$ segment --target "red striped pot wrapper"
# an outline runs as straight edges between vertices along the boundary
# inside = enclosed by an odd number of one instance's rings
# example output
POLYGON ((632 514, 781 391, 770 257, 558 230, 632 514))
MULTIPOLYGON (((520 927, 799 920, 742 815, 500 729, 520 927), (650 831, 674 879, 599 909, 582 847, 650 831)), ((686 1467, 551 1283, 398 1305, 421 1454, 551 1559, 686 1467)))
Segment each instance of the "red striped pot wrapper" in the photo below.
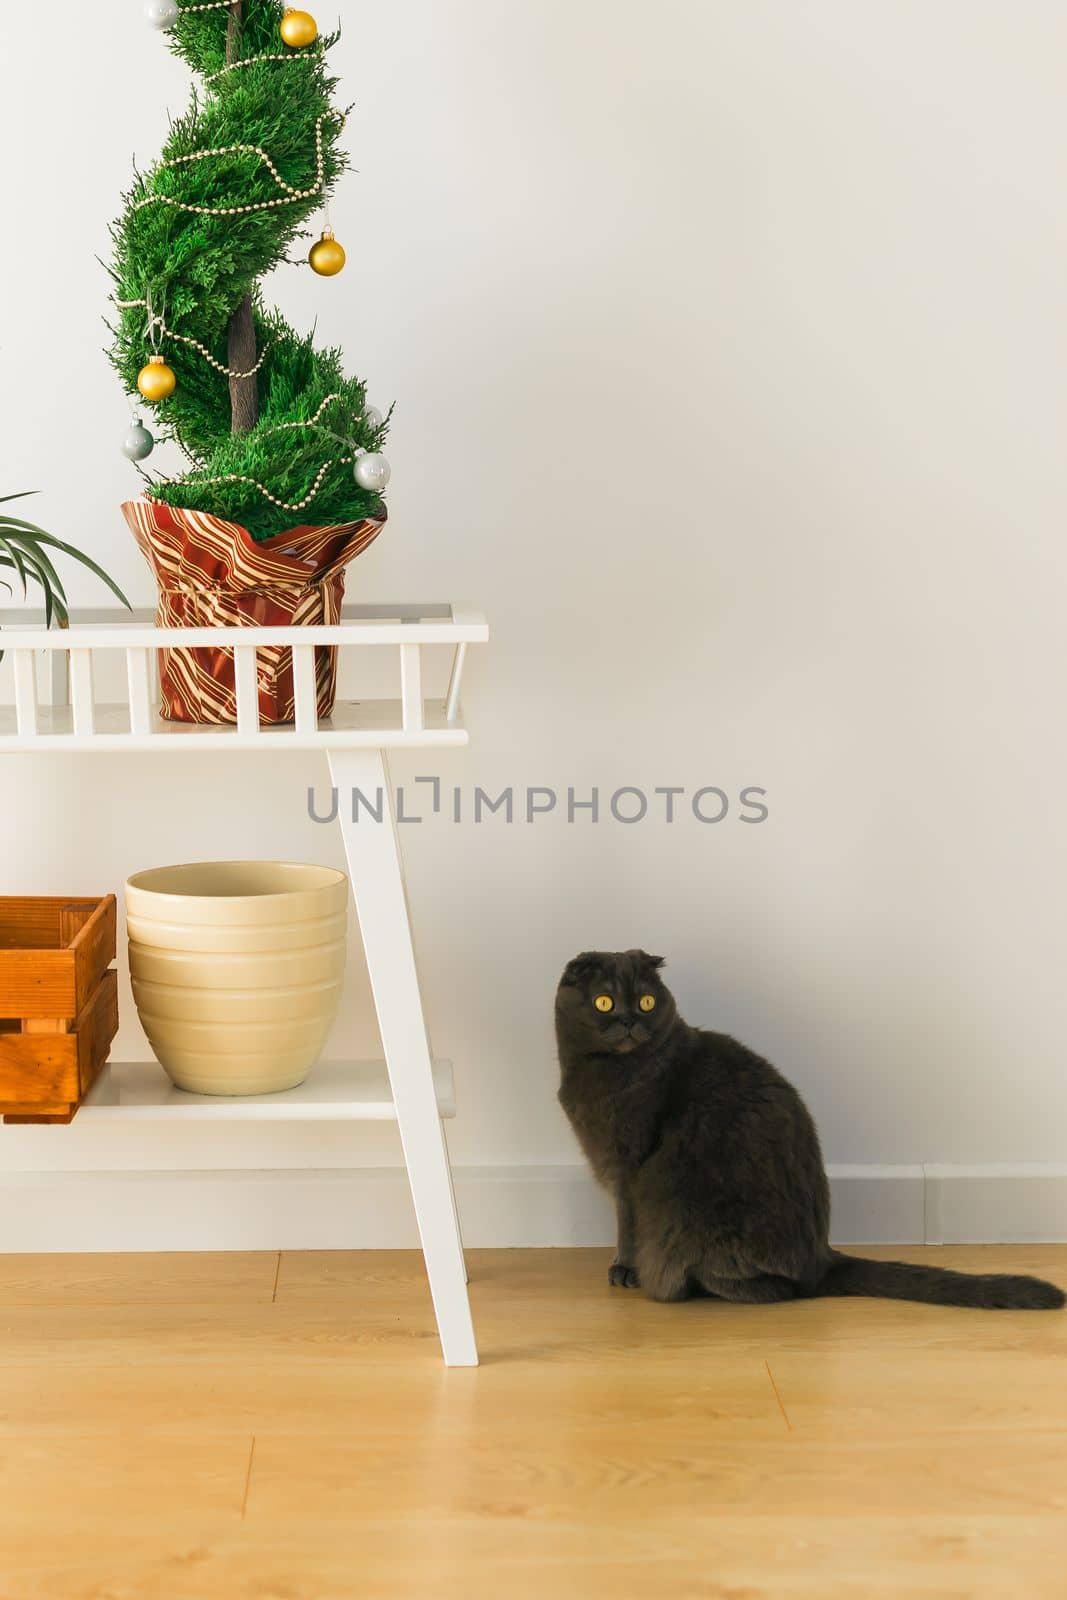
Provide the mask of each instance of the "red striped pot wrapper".
MULTIPOLYGON (((157 626, 164 627, 274 626, 330 624, 340 621, 346 565, 370 545, 384 524, 384 518, 326 527, 300 526, 257 544, 243 527, 199 511, 179 509, 148 498, 124 503, 122 512, 156 579, 159 595, 157 626)), ((199 648, 159 650, 162 718, 182 722, 231 724, 236 722, 235 676, 232 650, 199 648)), ((258 703, 261 724, 287 723, 294 719, 293 653, 286 647, 261 647, 257 652, 258 703)), ((332 710, 336 689, 336 649, 320 645, 315 652, 318 715, 323 718, 332 710)))

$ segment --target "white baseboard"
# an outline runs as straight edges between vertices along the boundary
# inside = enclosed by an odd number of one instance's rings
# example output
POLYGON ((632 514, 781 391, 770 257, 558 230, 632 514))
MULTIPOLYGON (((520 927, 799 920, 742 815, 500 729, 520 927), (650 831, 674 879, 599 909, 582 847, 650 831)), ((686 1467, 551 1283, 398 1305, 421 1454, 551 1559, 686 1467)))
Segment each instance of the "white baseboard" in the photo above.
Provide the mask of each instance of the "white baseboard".
MULTIPOLYGON (((418 1241, 405 1172, 399 1168, 296 1170, 9 1172, 0 1176, 0 1253, 415 1247, 418 1241)), ((835 1241, 842 1244, 1057 1241, 1067 1239, 1067 1166, 960 1167, 918 1166, 831 1166, 835 1241)), ((613 1242, 613 1210, 582 1166, 457 1168, 454 1181, 467 1245, 509 1247, 607 1245, 613 1242)))
POLYGON ((991 1165, 979 1166, 926 1165, 925 1171, 926 1201, 926 1237, 932 1243, 990 1243, 1057 1242, 1067 1240, 1067 1166, 1057 1164, 991 1165))

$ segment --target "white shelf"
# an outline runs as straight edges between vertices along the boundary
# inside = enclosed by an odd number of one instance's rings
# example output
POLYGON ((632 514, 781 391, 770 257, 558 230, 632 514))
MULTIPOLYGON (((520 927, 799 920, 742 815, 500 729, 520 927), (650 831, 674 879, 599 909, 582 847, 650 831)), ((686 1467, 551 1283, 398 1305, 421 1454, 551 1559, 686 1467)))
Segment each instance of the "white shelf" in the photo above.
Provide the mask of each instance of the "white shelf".
POLYGON ((422 727, 405 729, 400 700, 374 699, 337 703, 331 716, 320 720, 314 728, 299 732, 292 724, 245 733, 231 725, 208 725, 166 721, 153 712, 147 733, 132 735, 128 705, 95 705, 93 733, 80 735, 74 731, 72 708, 41 706, 37 714, 37 731, 31 740, 19 734, 15 707, 0 705, 0 753, 31 749, 36 753, 67 750, 111 753, 149 746, 156 751, 250 750, 259 751, 333 748, 381 749, 466 746, 470 740, 466 727, 449 719, 445 700, 426 700, 422 727))
MULTIPOLYGON (((126 1120, 335 1121, 396 1121, 396 1110, 384 1061, 319 1062, 302 1085, 282 1093, 239 1097, 223 1097, 192 1094, 176 1089, 157 1062, 109 1063, 77 1113, 77 1121, 126 1120)), ((433 1063, 434 1085, 440 1117, 453 1118, 456 1110, 451 1062, 440 1060, 433 1063)))
POLYGON ((45 630, 32 612, 0 617, 0 752, 320 750, 327 756, 335 790, 388 797, 385 828, 361 828, 345 802, 335 808, 357 904, 383 1046, 391 1069, 378 1062, 319 1062, 303 1086, 274 1095, 218 1098, 176 1090, 156 1062, 110 1062, 78 1113, 78 1127, 156 1122, 398 1122, 446 1365, 477 1365, 458 1215, 440 1118, 456 1115, 451 1064, 430 1058, 412 942, 387 756, 393 748, 467 745, 460 693, 468 650, 490 637, 484 616, 461 607, 436 605, 346 607, 340 623, 310 626, 188 630, 152 628, 150 613, 86 612, 65 629, 45 630), (232 653, 236 724, 215 727, 163 722, 157 713, 159 650, 208 647, 232 653), (292 654, 293 724, 261 724, 257 687, 265 650, 292 654), (327 718, 318 718, 315 649, 321 645, 336 650, 349 697, 372 685, 391 698, 347 699, 327 718), (423 666, 438 673, 442 646, 452 653, 445 699, 428 696, 423 666))

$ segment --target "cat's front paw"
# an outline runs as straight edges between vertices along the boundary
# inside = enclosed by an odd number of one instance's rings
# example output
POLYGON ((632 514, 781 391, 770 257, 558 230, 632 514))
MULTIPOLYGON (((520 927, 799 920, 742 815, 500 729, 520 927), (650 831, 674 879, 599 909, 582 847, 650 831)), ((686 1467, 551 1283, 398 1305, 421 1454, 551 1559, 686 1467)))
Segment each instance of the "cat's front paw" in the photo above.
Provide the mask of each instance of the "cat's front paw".
POLYGON ((609 1267, 608 1274, 609 1287, 635 1288, 639 1287, 639 1279, 636 1269, 622 1262, 617 1258, 609 1267))

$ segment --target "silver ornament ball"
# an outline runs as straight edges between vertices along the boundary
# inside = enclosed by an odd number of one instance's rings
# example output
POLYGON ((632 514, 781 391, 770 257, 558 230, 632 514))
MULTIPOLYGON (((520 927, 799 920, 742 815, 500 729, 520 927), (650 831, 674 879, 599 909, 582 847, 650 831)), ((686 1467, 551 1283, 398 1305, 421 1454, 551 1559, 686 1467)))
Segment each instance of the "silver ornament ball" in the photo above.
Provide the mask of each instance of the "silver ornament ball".
POLYGON ((174 0, 149 0, 144 9, 145 19, 155 28, 161 30, 170 30, 178 20, 180 13, 179 7, 174 0))
POLYGON ((382 426, 384 419, 382 412, 376 406, 366 406, 361 420, 370 432, 375 432, 382 426))
POLYGON ((355 480, 360 487, 372 492, 380 492, 386 488, 391 476, 391 468, 385 456, 378 452, 360 454, 354 465, 353 472, 355 480))
POLYGON ((154 438, 147 428, 137 419, 133 423, 122 444, 122 452, 129 460, 137 462, 145 459, 150 455, 154 447, 154 438))

